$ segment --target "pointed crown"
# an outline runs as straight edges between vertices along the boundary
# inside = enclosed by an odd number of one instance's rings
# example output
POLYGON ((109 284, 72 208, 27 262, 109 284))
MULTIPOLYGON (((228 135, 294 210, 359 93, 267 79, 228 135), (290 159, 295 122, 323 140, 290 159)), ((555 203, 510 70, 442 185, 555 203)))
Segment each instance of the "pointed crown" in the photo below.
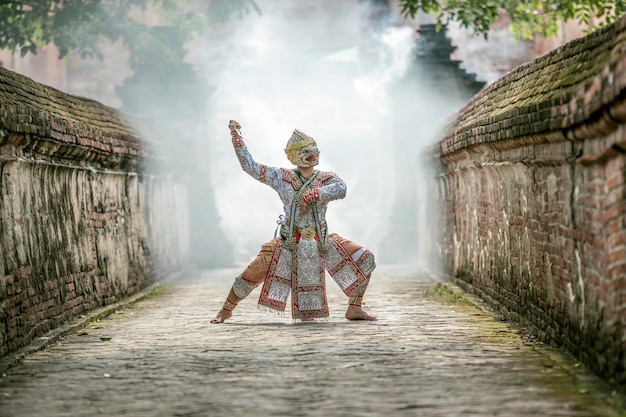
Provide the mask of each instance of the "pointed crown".
POLYGON ((316 145, 316 141, 311 137, 303 132, 297 129, 295 129, 292 135, 288 141, 285 150, 288 159, 294 164, 295 157, 299 149, 306 146, 316 145))

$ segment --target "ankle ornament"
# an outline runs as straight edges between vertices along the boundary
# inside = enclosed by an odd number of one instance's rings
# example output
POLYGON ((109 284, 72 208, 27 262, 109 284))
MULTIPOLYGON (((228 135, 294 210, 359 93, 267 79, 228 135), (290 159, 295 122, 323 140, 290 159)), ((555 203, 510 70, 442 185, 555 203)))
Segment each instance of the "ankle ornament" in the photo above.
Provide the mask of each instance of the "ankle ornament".
POLYGON ((232 311, 236 308, 237 304, 232 303, 227 300, 226 300, 223 305, 223 309, 228 311, 232 311))
POLYGON ((361 306, 362 304, 362 300, 363 296, 351 296, 353 297, 349 297, 349 305, 361 306))

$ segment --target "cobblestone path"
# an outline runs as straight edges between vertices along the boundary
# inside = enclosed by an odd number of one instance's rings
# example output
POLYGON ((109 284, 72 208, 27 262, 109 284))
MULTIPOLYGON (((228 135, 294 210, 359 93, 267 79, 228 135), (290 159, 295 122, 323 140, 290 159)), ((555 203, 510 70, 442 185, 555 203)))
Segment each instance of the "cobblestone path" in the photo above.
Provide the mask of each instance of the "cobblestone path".
POLYGON ((452 305, 425 299, 424 290, 434 284, 425 275, 411 269, 387 269, 376 273, 366 297, 366 309, 380 319, 376 322, 349 322, 342 317, 347 302, 330 279, 328 283, 331 319, 324 323, 292 323, 290 318, 274 316, 256 309, 257 290, 237 308, 235 316, 222 326, 209 323, 221 304, 236 272, 229 270, 201 271, 169 287, 165 294, 143 300, 103 320, 94 323, 39 352, 27 356, 20 365, 8 369, 0 380, 0 417, 100 416, 339 416, 343 417, 432 416, 594 416, 616 416, 618 398, 606 385, 557 352, 525 340, 486 310, 467 305, 452 305))

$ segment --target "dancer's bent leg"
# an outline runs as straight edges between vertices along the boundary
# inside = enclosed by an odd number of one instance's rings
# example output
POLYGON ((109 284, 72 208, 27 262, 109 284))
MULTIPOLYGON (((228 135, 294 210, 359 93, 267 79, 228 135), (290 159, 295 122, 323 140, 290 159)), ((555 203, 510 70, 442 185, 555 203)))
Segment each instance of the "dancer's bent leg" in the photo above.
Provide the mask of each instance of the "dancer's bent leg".
POLYGON ((238 297, 234 292, 232 288, 231 289, 226 300, 223 305, 221 309, 216 316, 211 322, 213 324, 223 323, 226 320, 232 317, 232 312, 242 298, 238 297))
POLYGON ((349 305, 345 315, 346 319, 353 320, 365 320, 372 321, 377 320, 375 316, 372 316, 363 310, 362 306, 362 302, 363 296, 368 285, 370 276, 368 274, 368 280, 363 283, 360 288, 356 289, 354 295, 349 296, 349 305))
POLYGON ((222 308, 211 322, 211 323, 216 324, 222 323, 226 320, 232 317, 232 312, 236 307, 238 303, 249 295, 252 290, 258 286, 261 282, 252 282, 245 279, 240 276, 238 276, 230 290, 226 300, 222 308))
POLYGON ((353 320, 376 320, 376 317, 370 315, 365 312, 362 307, 362 300, 369 283, 371 275, 376 266, 374 256, 368 249, 359 244, 344 238, 333 232, 329 237, 333 244, 338 245, 351 257, 362 274, 366 275, 367 279, 354 289, 348 294, 349 302, 348 308, 345 315, 346 319, 353 320))
POLYGON ((246 268, 241 275, 236 278, 221 309, 210 323, 217 324, 222 323, 226 320, 232 317, 233 311, 239 302, 250 294, 250 292, 264 281, 271 262, 272 257, 277 247, 277 240, 273 240, 263 245, 258 255, 246 268))

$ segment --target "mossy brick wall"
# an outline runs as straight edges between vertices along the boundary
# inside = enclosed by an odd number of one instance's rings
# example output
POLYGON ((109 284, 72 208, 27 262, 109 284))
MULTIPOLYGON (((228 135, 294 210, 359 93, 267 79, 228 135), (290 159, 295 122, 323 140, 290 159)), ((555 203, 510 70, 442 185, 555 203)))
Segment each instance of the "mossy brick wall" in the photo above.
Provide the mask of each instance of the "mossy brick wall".
POLYGON ((28 344, 35 338, 88 310, 120 300, 146 286, 160 275, 176 270, 185 260, 188 253, 186 184, 170 175, 148 175, 144 169, 153 160, 163 161, 154 148, 139 138, 123 115, 95 101, 68 95, 0 67, 0 357, 28 344))
POLYGON ((625 18, 612 25, 563 46, 510 72, 472 98, 448 127, 433 156, 443 163, 439 177, 443 235, 440 249, 448 269, 458 281, 501 308, 504 313, 530 327, 544 340, 567 348, 601 375, 619 383, 626 383, 626 24, 625 18))

